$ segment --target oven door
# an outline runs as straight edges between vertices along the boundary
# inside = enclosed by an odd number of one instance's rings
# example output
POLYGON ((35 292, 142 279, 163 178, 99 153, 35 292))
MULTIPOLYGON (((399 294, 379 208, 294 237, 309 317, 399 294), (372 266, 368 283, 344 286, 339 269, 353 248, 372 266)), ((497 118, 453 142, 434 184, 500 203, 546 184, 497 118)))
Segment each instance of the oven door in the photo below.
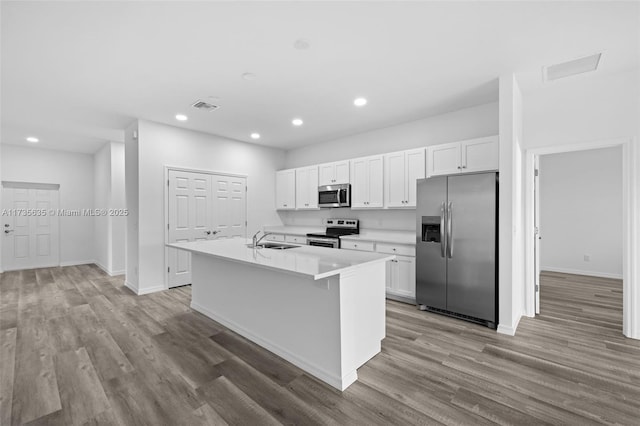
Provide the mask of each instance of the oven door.
POLYGON ((339 248, 339 239, 331 238, 307 237, 307 245, 323 247, 334 248, 339 248))

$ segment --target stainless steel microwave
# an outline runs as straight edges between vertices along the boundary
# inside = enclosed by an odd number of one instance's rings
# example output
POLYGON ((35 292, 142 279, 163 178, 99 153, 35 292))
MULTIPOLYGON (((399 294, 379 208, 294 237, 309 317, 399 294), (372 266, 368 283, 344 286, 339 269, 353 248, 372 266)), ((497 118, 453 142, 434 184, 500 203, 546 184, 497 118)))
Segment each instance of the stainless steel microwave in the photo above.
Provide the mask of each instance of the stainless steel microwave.
POLYGON ((351 197, 350 188, 351 190, 350 184, 338 184, 334 185, 318 186, 318 204, 321 208, 344 207, 350 207, 351 197))

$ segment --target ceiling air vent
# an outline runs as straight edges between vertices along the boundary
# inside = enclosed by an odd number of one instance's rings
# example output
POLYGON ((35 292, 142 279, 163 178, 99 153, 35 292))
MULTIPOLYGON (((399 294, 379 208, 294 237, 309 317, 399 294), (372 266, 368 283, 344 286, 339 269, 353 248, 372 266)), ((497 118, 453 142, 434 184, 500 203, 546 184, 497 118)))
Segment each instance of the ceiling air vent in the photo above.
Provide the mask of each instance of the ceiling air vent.
POLYGON ((561 63, 545 67, 543 70, 543 79, 546 81, 551 81, 566 77, 596 70, 599 64, 601 57, 601 52, 590 56, 584 57, 561 63))
POLYGON ((218 109, 219 107, 218 105, 214 105, 201 100, 199 100, 192 104, 192 107, 205 111, 212 111, 218 109))

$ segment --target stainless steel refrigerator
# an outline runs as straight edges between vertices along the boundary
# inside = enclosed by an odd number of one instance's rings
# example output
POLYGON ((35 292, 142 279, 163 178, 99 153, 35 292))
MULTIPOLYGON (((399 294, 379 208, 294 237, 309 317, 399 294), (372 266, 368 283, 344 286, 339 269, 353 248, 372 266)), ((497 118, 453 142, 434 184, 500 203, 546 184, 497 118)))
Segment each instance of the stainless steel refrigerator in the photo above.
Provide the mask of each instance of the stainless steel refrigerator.
POLYGON ((416 301, 420 309, 441 313, 485 325, 495 329, 498 322, 497 263, 497 207, 498 173, 479 173, 473 174, 436 177, 418 180, 417 185, 416 301))

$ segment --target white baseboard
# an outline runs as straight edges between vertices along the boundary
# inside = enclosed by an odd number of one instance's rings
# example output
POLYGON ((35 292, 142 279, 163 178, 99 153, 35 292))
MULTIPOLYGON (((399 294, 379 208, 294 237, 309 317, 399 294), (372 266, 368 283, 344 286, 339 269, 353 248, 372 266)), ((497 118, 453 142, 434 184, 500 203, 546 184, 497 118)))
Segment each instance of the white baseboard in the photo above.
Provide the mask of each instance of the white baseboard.
POLYGON ((498 324, 497 330, 496 330, 498 333, 507 335, 514 336, 515 334, 521 318, 523 316, 519 316, 513 325, 498 324))
POLYGON ((125 270, 117 271, 111 271, 111 270, 100 263, 96 261, 95 263, 99 268, 110 276, 112 277, 114 276, 121 275, 125 274, 126 271, 125 270))
POLYGON ((594 277, 603 278, 619 279, 623 279, 622 274, 615 274, 604 272, 589 271, 573 269, 566 268, 550 267, 544 267, 540 267, 541 272, 545 271, 570 274, 590 276, 594 277))
POLYGON ((60 262, 59 266, 61 267, 72 266, 84 265, 91 264, 97 264, 95 260, 91 259, 91 260, 71 261, 60 262))
POLYGON ((165 289, 164 285, 150 287, 142 288, 142 289, 126 280, 125 281, 124 285, 132 291, 137 295, 143 295, 152 293, 165 290, 165 289))
POLYGON ((336 388, 344 390, 357 379, 357 371, 350 372, 341 378, 333 375, 321 368, 306 361, 291 353, 283 348, 252 333, 235 323, 219 316, 206 308, 192 301, 191 308, 218 322, 233 331, 237 333, 297 366, 314 376, 336 388))
POLYGON ((125 279, 124 285, 128 288, 133 292, 136 294, 138 294, 138 290, 137 286, 133 284, 126 280, 125 279))

